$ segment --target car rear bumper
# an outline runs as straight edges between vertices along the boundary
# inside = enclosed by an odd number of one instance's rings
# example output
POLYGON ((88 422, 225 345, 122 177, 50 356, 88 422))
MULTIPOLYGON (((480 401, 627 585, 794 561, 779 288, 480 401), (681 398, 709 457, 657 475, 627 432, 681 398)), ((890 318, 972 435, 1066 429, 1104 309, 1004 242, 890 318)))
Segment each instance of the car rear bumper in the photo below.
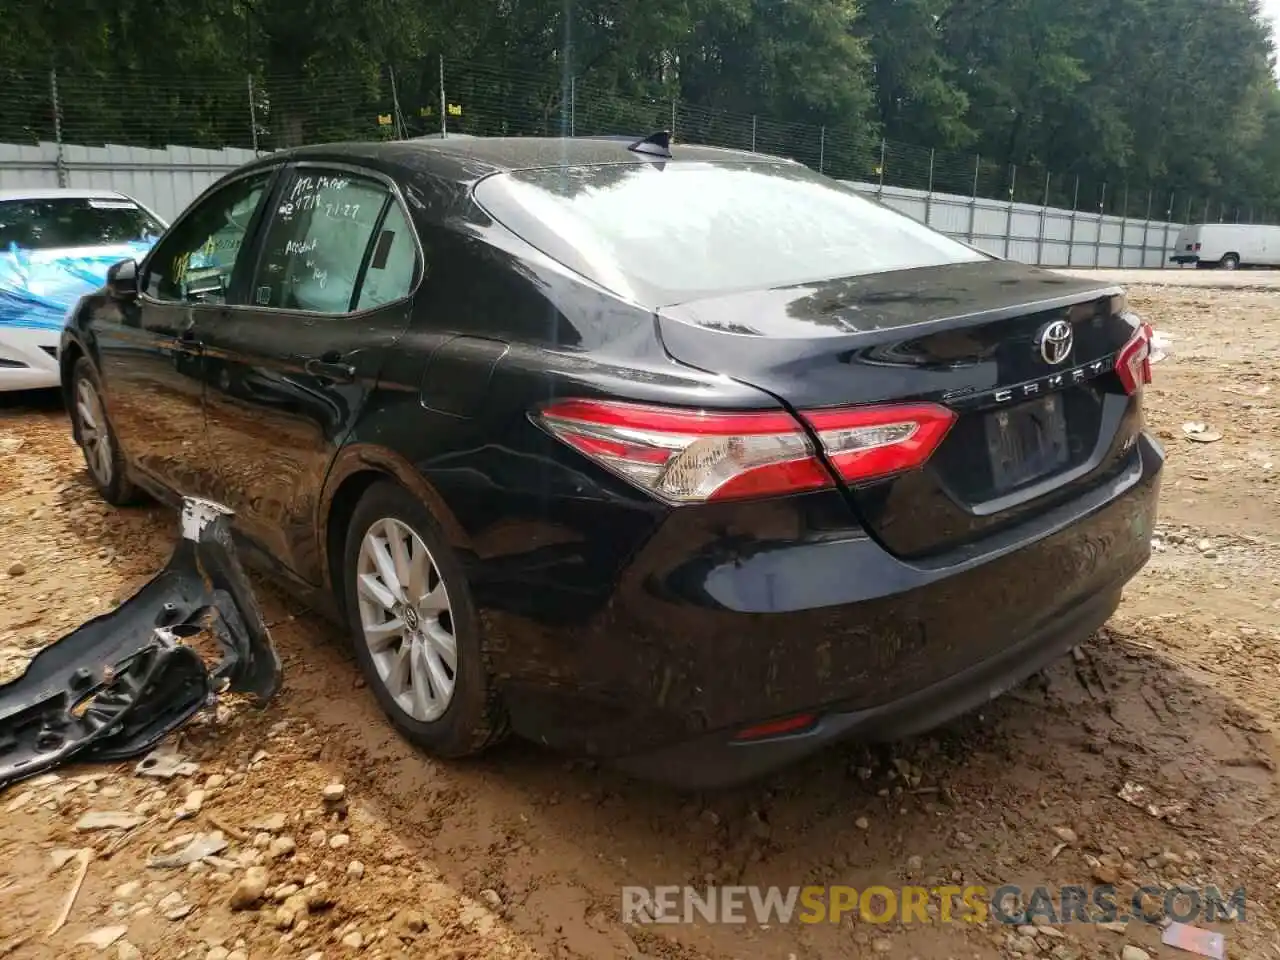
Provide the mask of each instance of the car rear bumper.
POLYGON ((825 530, 811 521, 816 501, 778 506, 774 524, 756 507, 749 538, 732 511, 676 511, 631 562, 605 611, 585 627, 540 634, 521 657, 557 661, 559 670, 533 685, 509 673, 508 701, 516 730, 541 742, 614 759, 630 772, 689 788, 707 788, 750 779, 847 736, 896 737, 935 726, 998 695, 1085 639, 1111 616, 1124 585, 1149 559, 1164 452, 1142 433, 1122 474, 1040 517, 930 564, 897 560, 863 532, 825 530), (818 723, 803 732, 744 743, 733 739, 746 727, 803 713, 819 714, 818 723))
POLYGON ((0 391, 50 388, 59 386, 60 379, 57 353, 60 330, 8 326, 0 321, 0 391))
POLYGON ((942 680, 888 702, 867 708, 823 713, 814 725, 798 733, 747 742, 737 741, 730 730, 620 759, 617 765, 630 774, 688 789, 714 789, 750 780, 815 753, 831 743, 856 737, 876 741, 892 741, 930 730, 987 703, 1055 661, 1103 625, 1119 604, 1121 592, 1119 583, 1113 590, 1088 599, 1049 623, 1016 640, 996 654, 942 680))

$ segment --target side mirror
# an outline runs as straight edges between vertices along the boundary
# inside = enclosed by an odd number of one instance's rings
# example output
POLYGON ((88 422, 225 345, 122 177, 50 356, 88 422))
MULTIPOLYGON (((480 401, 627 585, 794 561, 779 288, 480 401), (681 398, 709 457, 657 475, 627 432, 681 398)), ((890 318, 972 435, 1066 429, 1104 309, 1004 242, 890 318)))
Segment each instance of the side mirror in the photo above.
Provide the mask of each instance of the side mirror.
POLYGON ((106 283, 110 295, 117 300, 126 301, 134 299, 138 296, 138 287, 137 264, 135 260, 130 259, 121 261, 113 265, 108 269, 106 283))

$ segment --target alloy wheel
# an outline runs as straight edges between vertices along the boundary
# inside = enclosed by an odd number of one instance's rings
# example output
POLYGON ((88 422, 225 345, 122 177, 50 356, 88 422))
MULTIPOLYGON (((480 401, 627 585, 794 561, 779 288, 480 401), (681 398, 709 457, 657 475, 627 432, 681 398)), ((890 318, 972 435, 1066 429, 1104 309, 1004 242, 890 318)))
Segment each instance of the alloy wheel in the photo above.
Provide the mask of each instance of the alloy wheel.
POLYGON ((110 485, 113 477, 113 454, 110 434, 101 400, 92 382, 87 377, 79 377, 76 388, 76 414, 79 426, 81 444, 88 467, 99 484, 105 487, 110 485))
POLYGON ((448 594, 435 562, 422 539, 404 522, 389 517, 373 523, 362 538, 355 575, 362 633, 378 676, 395 703, 416 721, 429 722, 441 718, 452 700, 457 674, 457 646, 448 594))

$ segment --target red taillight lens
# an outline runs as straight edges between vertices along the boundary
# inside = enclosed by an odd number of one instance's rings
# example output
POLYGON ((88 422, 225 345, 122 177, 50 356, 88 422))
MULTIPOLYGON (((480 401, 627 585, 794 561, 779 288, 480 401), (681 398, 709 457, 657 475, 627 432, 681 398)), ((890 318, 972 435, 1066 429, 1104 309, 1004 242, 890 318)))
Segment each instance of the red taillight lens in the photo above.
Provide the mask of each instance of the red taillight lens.
POLYGON ((1150 358, 1153 328, 1145 322, 1140 324, 1134 336, 1119 353, 1116 363, 1116 371, 1127 395, 1131 395, 1140 390, 1143 386, 1152 382, 1152 376, 1150 358))
POLYGON ((803 412, 802 416, 817 433, 828 458, 847 483, 863 482, 917 467, 924 463, 942 442, 955 420, 955 414, 946 408, 931 404, 911 404, 803 412))
MULTIPOLYGON (((834 481, 802 425, 786 412, 718 412, 595 400, 572 399, 554 403, 540 412, 539 419, 555 437, 665 501, 683 503, 765 497, 830 487, 834 481)), ((936 448, 955 418, 950 411, 930 404, 811 411, 803 415, 819 438, 830 461, 846 481, 859 481, 921 465, 936 448)))
POLYGON ((1201 243, 1197 241, 1194 245, 1194 252, 1199 252, 1201 249, 1201 243))

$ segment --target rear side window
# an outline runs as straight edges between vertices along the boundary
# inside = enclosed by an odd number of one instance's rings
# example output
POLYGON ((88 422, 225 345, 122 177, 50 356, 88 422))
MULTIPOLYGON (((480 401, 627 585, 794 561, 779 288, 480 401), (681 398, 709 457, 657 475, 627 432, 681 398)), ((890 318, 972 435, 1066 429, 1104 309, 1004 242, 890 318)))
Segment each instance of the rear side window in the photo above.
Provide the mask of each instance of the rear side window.
POLYGON ((370 257, 368 269, 362 281, 356 309, 361 310, 371 309, 406 297, 413 288, 417 264, 417 251, 411 227, 400 204, 393 202, 382 223, 370 257))
POLYGON ((980 253, 909 218, 863 198, 845 186, 798 165, 778 163, 631 163, 518 171, 489 177, 476 187, 476 200, 495 218, 536 247, 622 296, 660 305, 748 289, 799 284, 810 281, 988 259, 980 253))
POLYGON ((26 250, 45 250, 78 247, 152 242, 163 233, 164 226, 133 201, 123 198, 61 198, 0 200, 0 251, 14 246, 26 250))
MULTIPOLYGON (((388 188, 380 182, 340 172, 299 171, 280 196, 268 231, 251 295, 255 305, 331 314, 350 313, 361 273, 376 258, 379 264, 374 287, 367 298, 361 295, 361 306, 370 306, 406 295, 408 283, 393 297, 386 294, 396 284, 386 276, 394 253, 402 273, 401 251, 412 242, 402 218, 391 240, 376 244, 374 235, 382 220, 384 208, 395 203, 388 188)), ((410 255, 410 280, 414 261, 410 255)))

